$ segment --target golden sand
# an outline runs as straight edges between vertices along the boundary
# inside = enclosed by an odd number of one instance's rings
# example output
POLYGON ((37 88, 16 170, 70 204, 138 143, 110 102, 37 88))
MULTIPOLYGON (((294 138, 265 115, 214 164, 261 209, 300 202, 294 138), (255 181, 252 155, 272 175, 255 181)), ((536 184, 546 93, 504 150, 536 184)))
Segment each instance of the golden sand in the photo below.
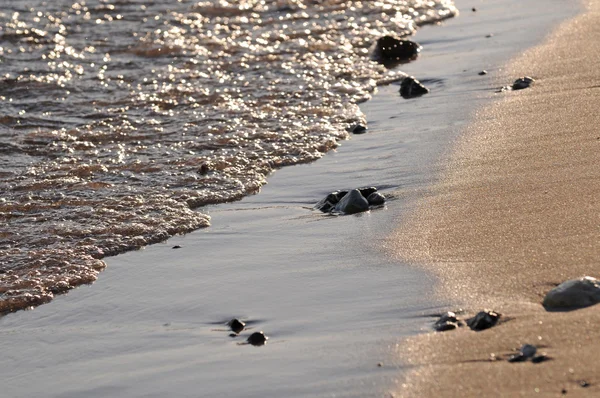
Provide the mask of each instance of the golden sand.
POLYGON ((393 237, 387 245, 399 256, 414 261, 440 278, 438 293, 472 312, 491 307, 510 320, 484 332, 474 332, 466 328, 443 333, 430 333, 407 340, 401 349, 412 367, 398 395, 422 397, 555 396, 600 396, 600 305, 570 312, 548 312, 540 305, 544 294, 556 284, 583 275, 600 277, 600 1, 592 0, 585 13, 561 25, 544 44, 523 54, 502 72, 507 83, 525 74, 537 80, 529 89, 498 94, 499 102, 480 111, 453 151, 442 164, 443 176, 407 223, 393 237), (489 357, 503 358, 525 343, 533 344, 554 359, 541 363, 510 363, 504 360, 491 361, 489 357))

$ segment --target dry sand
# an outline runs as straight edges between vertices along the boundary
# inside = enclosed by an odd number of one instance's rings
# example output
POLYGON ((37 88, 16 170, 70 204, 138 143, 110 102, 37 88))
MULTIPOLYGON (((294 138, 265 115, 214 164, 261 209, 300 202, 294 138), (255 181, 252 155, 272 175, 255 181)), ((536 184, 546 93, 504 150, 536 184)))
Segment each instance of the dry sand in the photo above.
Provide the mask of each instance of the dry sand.
POLYGON ((440 278, 439 293, 471 312, 492 307, 510 320, 484 332, 474 332, 464 328, 450 332, 425 334, 406 341, 400 349, 413 367, 397 395, 422 397, 555 396, 600 396, 600 305, 571 312, 546 312, 540 304, 545 292, 562 281, 583 275, 600 276, 600 1, 592 0, 583 14, 562 25, 541 45, 520 56, 501 72, 500 78, 509 85, 518 76, 528 75, 537 78, 534 86, 525 90, 500 93, 496 104, 477 113, 474 122, 442 165, 445 172, 440 180, 418 207, 412 219, 395 234, 388 244, 396 255, 422 265, 440 278), (500 359, 525 343, 535 344, 554 359, 540 364, 490 361, 491 353, 500 359), (590 385, 581 387, 582 380, 590 385))

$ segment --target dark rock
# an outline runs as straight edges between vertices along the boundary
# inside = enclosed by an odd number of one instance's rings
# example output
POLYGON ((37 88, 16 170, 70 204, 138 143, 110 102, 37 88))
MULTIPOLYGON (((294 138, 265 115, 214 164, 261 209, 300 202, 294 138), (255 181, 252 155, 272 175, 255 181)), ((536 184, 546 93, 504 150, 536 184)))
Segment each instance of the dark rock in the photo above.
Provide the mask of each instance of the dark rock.
POLYGON ((265 345, 268 339, 268 337, 264 335, 265 334, 261 331, 259 332, 255 332, 250 335, 247 340, 248 343, 255 346, 260 346, 265 345))
POLYGON ((529 344, 526 344, 521 347, 520 352, 523 355, 528 358, 533 358, 535 355, 537 351, 537 347, 534 346, 529 344))
POLYGON ((535 364, 544 362, 553 359, 544 354, 541 355, 537 356, 536 356, 531 359, 531 361, 535 364))
POLYGON ((365 126, 359 124, 359 125, 354 126, 351 131, 354 134, 362 134, 367 133, 367 129, 368 130, 365 126))
POLYGON ((179 249, 183 247, 179 245, 178 245, 176 245, 171 248, 173 249, 179 249))
POLYGON ((518 362, 523 362, 528 360, 528 358, 520 353, 515 355, 514 355, 509 358, 508 361, 509 362, 513 363, 518 362))
POLYGON ((519 90, 527 88, 535 81, 533 78, 526 76, 518 79, 513 83, 512 88, 514 90, 519 90))
POLYGON ((336 191, 329 194, 315 205, 314 208, 322 211, 323 212, 327 213, 333 210, 336 204, 339 202, 340 198, 344 196, 348 191, 340 192, 336 191))
POLYGON ((421 96, 425 94, 429 93, 429 89, 428 89, 418 81, 418 80, 411 76, 404 78, 401 84, 400 93, 403 98, 407 99, 421 96))
POLYGON ((494 36, 493 34, 488 34, 484 37, 489 38, 490 38, 494 36))
POLYGON ((374 60, 384 64, 389 63, 400 63, 414 60, 418 55, 422 47, 417 43, 410 41, 411 40, 398 39, 391 36, 385 36, 378 39, 375 48, 373 55, 374 60))
POLYGON ((590 386, 590 385, 587 381, 583 380, 582 379, 579 383, 581 387, 586 388, 590 386))
POLYGON ((360 191, 355 189, 347 193, 335 206, 334 211, 346 214, 352 214, 369 210, 369 204, 366 198, 362 195, 360 191))
POLYGON ((362 187, 357 189, 360 191, 361 195, 367 198, 372 194, 376 192, 377 192, 377 188, 373 187, 362 187))
POLYGON ((486 75, 489 73, 485 70, 480 71, 478 74, 481 76, 486 75))
POLYGON ((378 192, 372 192, 367 198, 369 205, 374 206, 379 206, 384 204, 385 202, 385 197, 381 194, 378 192))
POLYGON ((202 175, 206 175, 210 170, 210 169, 208 165, 209 164, 203 163, 200 167, 198 171, 198 174, 202 175))
POLYGON ((237 334, 238 334, 243 331, 246 325, 245 323, 237 319, 232 319, 232 320, 228 322, 228 325, 233 332, 237 334))
POLYGON ((492 327, 496 325, 498 321, 501 316, 501 314, 495 312, 490 310, 485 310, 480 312, 473 317, 467 320, 467 324, 472 330, 477 331, 481 331, 492 327))
POLYGON ((582 308, 594 305, 600 302, 600 281, 592 277, 585 277, 564 282, 548 292, 543 301, 543 306, 548 310, 570 310, 582 308))
MULTIPOLYGON (((334 210, 339 211, 341 210, 335 209, 336 205, 348 194, 348 191, 334 191, 326 196, 326 197, 317 203, 314 208, 326 213, 330 212, 334 210)), ((362 188, 358 188, 358 192, 364 197, 366 201, 369 196, 378 191, 376 187, 363 187, 362 188)))
POLYGON ((476 12, 477 10, 474 6, 472 9, 473 12, 476 12))
POLYGON ((443 314, 439 318, 435 323, 433 327, 436 331, 441 332, 456 329, 459 325, 459 320, 454 312, 447 312, 443 314))

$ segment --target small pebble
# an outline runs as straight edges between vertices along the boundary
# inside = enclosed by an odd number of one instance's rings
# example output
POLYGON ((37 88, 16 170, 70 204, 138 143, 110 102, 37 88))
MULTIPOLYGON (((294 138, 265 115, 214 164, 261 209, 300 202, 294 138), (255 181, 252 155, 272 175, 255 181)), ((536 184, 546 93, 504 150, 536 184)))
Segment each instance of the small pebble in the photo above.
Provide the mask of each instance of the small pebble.
POLYGON ((486 75, 489 73, 485 70, 480 71, 478 74, 481 76, 486 75))
POLYGON ((250 335, 247 340, 248 343, 253 345, 256 346, 260 346, 265 345, 268 339, 268 337, 264 335, 265 334, 261 331, 259 332, 255 332, 250 335))
POLYGON ((585 380, 581 380, 580 383, 579 383, 581 387, 585 388, 591 385, 586 381, 585 380))
POLYGON ((352 133, 355 134, 362 134, 367 133, 367 129, 365 126, 361 125, 357 125, 352 129, 352 133))
POLYGON ((537 349, 535 346, 529 344, 526 344, 522 346, 520 350, 521 354, 528 358, 531 358, 536 355, 537 349))
POLYGON ((382 367, 383 365, 382 361, 381 363, 380 361, 377 365, 378 367, 382 367))
POLYGON ((488 34, 484 37, 489 38, 490 38, 494 36, 493 34, 488 34))
POLYGON ((566 389, 562 389, 561 392, 564 396, 565 395, 567 394, 567 390, 566 389))
POLYGON ((183 247, 179 245, 178 245, 176 245, 171 248, 173 249, 179 249, 183 247))
POLYGON ((238 334, 243 331, 246 325, 245 323, 237 319, 232 319, 232 320, 228 322, 228 325, 233 332, 237 334, 238 334))
POLYGON ((532 358, 532 362, 535 363, 535 364, 544 362, 553 359, 544 354, 538 356, 537 356, 536 356, 532 358))
POLYGON ((206 175, 209 171, 209 166, 205 163, 201 165, 198 171, 198 174, 202 175, 206 175))
POLYGON ((472 9, 473 12, 476 12, 477 10, 474 6, 472 9))

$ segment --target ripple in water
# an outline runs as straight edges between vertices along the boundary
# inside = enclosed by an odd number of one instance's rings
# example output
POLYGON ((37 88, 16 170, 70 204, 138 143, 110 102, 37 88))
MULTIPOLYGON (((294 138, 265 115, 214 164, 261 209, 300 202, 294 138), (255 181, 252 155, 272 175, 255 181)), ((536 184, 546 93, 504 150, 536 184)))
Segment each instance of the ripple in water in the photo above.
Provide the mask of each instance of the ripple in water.
POLYGON ((357 105, 378 85, 401 79, 401 73, 388 70, 369 60, 369 48, 377 38, 389 34, 400 36, 412 33, 415 25, 435 22, 452 16, 457 12, 450 0, 418 1, 267 0, 178 2, 131 0, 48 1, 32 0, 7 3, 0 12, 0 221, 0 312, 14 311, 47 302, 56 294, 94 280, 106 264, 100 259, 209 225, 209 218, 195 207, 235 200, 258 191, 273 168, 313 161, 345 139, 349 125, 365 120, 357 105))

